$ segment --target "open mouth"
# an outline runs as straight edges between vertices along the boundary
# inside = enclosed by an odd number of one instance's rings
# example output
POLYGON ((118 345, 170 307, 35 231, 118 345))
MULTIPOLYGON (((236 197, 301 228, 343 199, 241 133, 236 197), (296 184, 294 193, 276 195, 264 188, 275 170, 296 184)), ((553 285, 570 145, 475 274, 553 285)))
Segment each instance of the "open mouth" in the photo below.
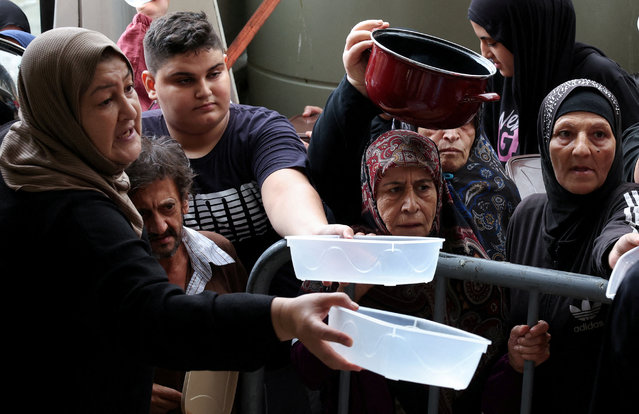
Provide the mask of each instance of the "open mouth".
POLYGON ((118 136, 118 139, 123 140, 131 138, 136 132, 134 128, 130 128, 125 131, 125 132, 118 136))

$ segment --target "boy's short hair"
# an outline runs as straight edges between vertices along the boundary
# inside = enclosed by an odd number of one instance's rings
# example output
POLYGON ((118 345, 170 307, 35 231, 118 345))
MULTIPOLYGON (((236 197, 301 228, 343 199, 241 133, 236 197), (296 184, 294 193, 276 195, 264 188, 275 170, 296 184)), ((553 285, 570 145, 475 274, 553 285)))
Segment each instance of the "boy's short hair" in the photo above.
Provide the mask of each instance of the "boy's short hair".
POLYGON ((188 12, 184 11, 171 13, 153 20, 143 40, 145 60, 148 69, 153 75, 169 59, 177 55, 192 52, 196 53, 203 49, 224 50, 222 42, 204 12, 188 12))

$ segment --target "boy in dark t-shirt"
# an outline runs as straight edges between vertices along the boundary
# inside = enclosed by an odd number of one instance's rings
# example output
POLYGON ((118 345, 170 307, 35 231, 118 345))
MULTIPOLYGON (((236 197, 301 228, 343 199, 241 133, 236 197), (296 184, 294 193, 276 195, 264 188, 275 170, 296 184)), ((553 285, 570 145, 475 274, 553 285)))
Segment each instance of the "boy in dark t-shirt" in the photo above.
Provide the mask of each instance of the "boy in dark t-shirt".
MULTIPOLYGON (((154 20, 144 38, 145 57, 148 69, 142 77, 150 98, 158 102, 160 108, 143 114, 143 132, 147 135, 169 135, 179 141, 188 156, 197 175, 195 182, 197 194, 191 200, 185 224, 190 227, 218 232, 233 242, 244 265, 249 270, 265 249, 283 236, 295 234, 336 234, 351 238, 352 231, 348 226, 328 224, 321 200, 304 173, 306 151, 294 128, 283 115, 265 108, 230 103, 230 79, 221 42, 204 13, 176 12, 154 20)), ((297 294, 296 285, 284 291, 274 292, 284 296, 297 294)))

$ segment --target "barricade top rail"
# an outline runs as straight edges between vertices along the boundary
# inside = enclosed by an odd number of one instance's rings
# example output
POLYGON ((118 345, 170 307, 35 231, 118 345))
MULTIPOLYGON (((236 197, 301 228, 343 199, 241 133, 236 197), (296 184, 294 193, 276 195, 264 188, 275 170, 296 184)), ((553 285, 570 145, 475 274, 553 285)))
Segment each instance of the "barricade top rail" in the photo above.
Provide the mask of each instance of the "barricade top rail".
MULTIPOLYGON (((612 302, 605 294, 608 281, 600 277, 549 269, 452 254, 440 252, 435 276, 464 280, 469 280, 506 287, 529 290, 536 290, 541 293, 585 299, 607 303, 612 302)), ((286 244, 286 240, 282 239, 270 246, 257 261, 250 274, 246 292, 257 293, 266 293, 277 269, 290 260, 290 252, 286 244)))

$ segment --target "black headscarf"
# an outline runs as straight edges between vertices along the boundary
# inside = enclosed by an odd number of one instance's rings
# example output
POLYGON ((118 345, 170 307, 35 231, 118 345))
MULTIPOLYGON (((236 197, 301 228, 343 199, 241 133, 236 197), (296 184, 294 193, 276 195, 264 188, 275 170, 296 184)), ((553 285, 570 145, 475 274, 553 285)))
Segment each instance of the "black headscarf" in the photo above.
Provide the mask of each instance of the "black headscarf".
POLYGON ((31 31, 29 23, 27 18, 25 14, 19 6, 12 2, 8 0, 0 0, 0 30, 4 29, 7 26, 12 25, 20 27, 23 30, 30 33, 31 31))
POLYGON ((575 236, 570 229, 579 227, 590 219, 592 214, 596 214, 597 206, 603 205, 610 196, 623 182, 622 147, 619 134, 621 130, 621 119, 619 106, 615 97, 610 91, 600 84, 591 80, 583 79, 577 79, 568 81, 560 85, 550 92, 542 103, 539 113, 538 122, 538 131, 541 142, 540 147, 542 172, 548 200, 546 207, 546 228, 550 234, 560 235, 564 238, 575 236), (601 187, 588 194, 579 195, 571 193, 561 186, 556 179, 549 152, 549 146, 555 123, 560 116, 567 112, 583 111, 595 113, 607 119, 615 137, 616 142, 614 159, 605 181, 601 187))
POLYGON ((557 85, 569 79, 572 68, 573 52, 575 45, 576 17, 571 0, 472 0, 468 12, 469 19, 484 28, 493 39, 503 44, 514 55, 514 74, 512 78, 503 79, 505 89, 513 91, 515 107, 519 114, 519 154, 538 153, 535 122, 540 104, 545 96, 557 85))

